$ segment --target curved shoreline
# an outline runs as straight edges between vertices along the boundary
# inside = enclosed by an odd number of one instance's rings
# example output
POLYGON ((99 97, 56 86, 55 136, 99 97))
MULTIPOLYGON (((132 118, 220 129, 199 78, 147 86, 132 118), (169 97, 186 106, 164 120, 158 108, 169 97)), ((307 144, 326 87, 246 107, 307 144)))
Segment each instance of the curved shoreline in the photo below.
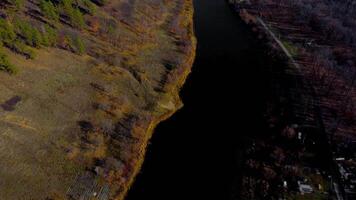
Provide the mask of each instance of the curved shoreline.
POLYGON ((184 64, 178 67, 184 69, 178 79, 173 83, 169 84, 165 86, 168 92, 165 95, 172 97, 175 106, 173 110, 169 110, 150 121, 149 125, 144 134, 145 136, 141 145, 140 144, 140 148, 138 159, 133 170, 132 174, 127 182, 124 186, 124 190, 114 199, 120 200, 124 200, 126 196, 131 187, 134 183, 138 174, 141 170, 143 163, 144 163, 149 141, 154 133, 156 127, 162 122, 168 119, 184 106, 184 105, 179 95, 179 93, 186 81, 191 72, 196 55, 197 41, 194 32, 193 16, 194 14, 193 2, 191 0, 190 5, 191 12, 188 17, 190 22, 188 27, 188 34, 191 46, 190 51, 187 55, 184 64))

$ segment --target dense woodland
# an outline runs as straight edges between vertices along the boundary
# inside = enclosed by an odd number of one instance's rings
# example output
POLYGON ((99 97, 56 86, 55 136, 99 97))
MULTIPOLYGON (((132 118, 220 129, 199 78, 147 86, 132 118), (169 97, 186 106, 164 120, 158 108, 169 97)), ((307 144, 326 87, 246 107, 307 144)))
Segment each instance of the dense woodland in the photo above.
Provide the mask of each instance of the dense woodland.
MULTIPOLYGON (((356 53, 356 1, 350 0, 251 0, 249 1, 235 1, 235 8, 239 11, 242 18, 251 25, 260 37, 265 39, 271 48, 271 54, 279 58, 287 58, 290 67, 282 73, 294 75, 290 80, 300 80, 289 86, 281 86, 275 89, 283 88, 291 94, 285 96, 279 95, 283 100, 277 98, 272 101, 268 107, 266 117, 271 126, 276 127, 271 129, 272 134, 266 136, 262 142, 257 138, 247 151, 246 169, 249 174, 243 178, 244 190, 246 199, 256 198, 261 199, 277 198, 282 196, 293 199, 323 199, 332 198, 336 195, 333 189, 322 190, 316 183, 326 186, 334 184, 326 181, 328 172, 334 177, 339 177, 338 173, 316 165, 310 164, 317 160, 324 166, 334 166, 332 159, 338 156, 343 157, 347 154, 338 154, 340 148, 345 149, 351 154, 356 136, 356 53), (314 187, 314 192, 308 195, 294 196, 299 193, 297 181, 304 181, 306 177, 308 179, 308 183, 314 187), (298 140, 297 131, 301 127, 316 128, 312 131, 300 130, 308 135, 319 134, 318 138, 309 138, 298 140), (306 141, 317 143, 324 140, 324 145, 310 153, 306 141), (276 41, 277 40, 291 53, 291 60, 276 41), (267 28, 275 34, 276 38, 272 38, 270 34, 266 33, 267 28), (307 167, 313 172, 306 176, 304 172, 307 167), (320 174, 320 170, 323 176, 315 181, 315 176, 320 174), (266 28, 260 24, 259 18, 266 24, 266 28), (282 185, 286 179, 289 187, 282 185), (312 155, 317 157, 306 159, 304 158, 312 155), (283 135, 287 129, 291 134, 283 135), (317 153, 320 149, 324 150, 321 154, 317 153), (326 156, 323 164, 322 155, 326 156), (333 156, 328 150, 333 151, 333 156), (281 142, 281 134, 284 138, 281 142)), ((355 157, 348 155, 346 159, 351 159, 355 157)))
POLYGON ((251 11, 259 16, 278 34, 280 38, 293 54, 296 61, 300 64, 302 73, 304 74, 315 91, 316 98, 320 99, 321 113, 326 130, 331 138, 344 140, 355 137, 355 109, 356 95, 355 91, 356 73, 356 54, 354 53, 356 49, 356 21, 356 2, 351 0, 319 0, 315 1, 307 0, 291 0, 287 1, 275 0, 258 0, 250 2, 255 6, 251 11))

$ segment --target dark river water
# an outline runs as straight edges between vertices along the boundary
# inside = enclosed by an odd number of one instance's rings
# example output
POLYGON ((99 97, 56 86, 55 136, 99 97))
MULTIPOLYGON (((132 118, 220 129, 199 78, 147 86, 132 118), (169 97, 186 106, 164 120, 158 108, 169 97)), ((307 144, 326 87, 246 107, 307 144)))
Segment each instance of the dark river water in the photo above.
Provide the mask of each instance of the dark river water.
POLYGON ((232 199, 233 194, 239 189, 238 178, 241 174, 240 164, 246 136, 263 133, 263 113, 265 102, 267 77, 266 72, 273 63, 267 54, 266 49, 246 25, 239 18, 227 4, 225 0, 194 0, 195 12, 195 29, 198 42, 197 55, 192 73, 182 90, 181 95, 185 106, 172 117, 158 126, 151 141, 143 167, 126 199, 131 200, 205 200, 210 199, 223 200, 232 199))

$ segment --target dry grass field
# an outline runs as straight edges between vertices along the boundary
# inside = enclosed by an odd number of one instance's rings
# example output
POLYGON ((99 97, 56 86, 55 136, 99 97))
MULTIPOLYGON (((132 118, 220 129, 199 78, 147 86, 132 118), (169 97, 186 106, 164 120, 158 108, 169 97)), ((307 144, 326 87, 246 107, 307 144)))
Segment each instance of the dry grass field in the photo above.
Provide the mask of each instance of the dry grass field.
MULTIPOLYGON (((12 70, 3 70, 0 62, 0 200, 97 199, 122 199, 133 180, 141 165, 147 143, 156 124, 176 111, 181 105, 178 95, 178 90, 189 72, 194 58, 195 44, 192 28, 192 2, 188 0, 145 0, 139 1, 131 0, 109 1, 102 5, 99 1, 89 1, 90 5, 95 8, 95 14, 88 14, 85 9, 88 1, 72 4, 83 16, 84 25, 78 29, 64 9, 59 9, 59 21, 54 21, 44 15, 45 9, 40 9, 43 2, 23 0, 20 9, 9 1, 0 4, 0 19, 16 27, 16 18, 26 21, 42 33, 44 23, 53 26, 57 32, 54 45, 47 46, 42 44, 38 47, 28 44, 22 32, 16 32, 16 39, 9 41, 4 39, 0 54, 5 55, 7 61, 16 69, 16 73, 8 73, 12 70), (22 41, 35 56, 30 58, 23 53, 14 50, 13 43, 22 41)), ((50 1, 57 8, 65 7, 57 1, 50 1)))

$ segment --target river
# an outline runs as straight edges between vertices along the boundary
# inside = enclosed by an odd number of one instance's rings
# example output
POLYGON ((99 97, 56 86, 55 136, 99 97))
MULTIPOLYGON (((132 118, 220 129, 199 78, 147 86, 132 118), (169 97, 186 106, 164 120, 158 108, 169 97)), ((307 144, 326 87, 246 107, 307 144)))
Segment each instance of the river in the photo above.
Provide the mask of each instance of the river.
POLYGON ((181 96, 185 106, 172 117, 158 126, 149 145, 146 158, 142 170, 128 194, 126 200, 186 200, 190 199, 201 200, 213 199, 220 200, 232 199, 234 192, 239 189, 238 178, 241 172, 240 164, 246 136, 263 133, 263 115, 268 77, 267 73, 270 66, 274 64, 263 45, 251 31, 239 18, 227 4, 225 0, 194 0, 195 12, 195 30, 198 41, 197 55, 192 72, 181 92, 181 96))

